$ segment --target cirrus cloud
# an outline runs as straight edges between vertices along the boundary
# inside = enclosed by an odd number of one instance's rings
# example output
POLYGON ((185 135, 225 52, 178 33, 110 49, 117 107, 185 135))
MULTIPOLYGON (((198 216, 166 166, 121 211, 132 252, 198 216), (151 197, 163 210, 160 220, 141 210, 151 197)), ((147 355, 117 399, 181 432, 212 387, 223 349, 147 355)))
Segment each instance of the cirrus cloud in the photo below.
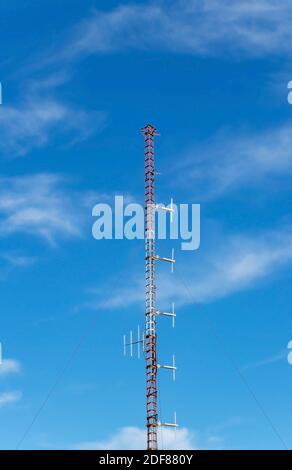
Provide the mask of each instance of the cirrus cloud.
POLYGON ((7 405, 12 404, 19 401, 22 397, 22 393, 19 391, 6 391, 8 392, 4 392, 0 393, 0 408, 2 408, 7 405))
POLYGON ((74 28, 63 48, 51 56, 49 60, 69 61, 92 54, 101 54, 124 50, 161 50, 203 55, 225 55, 230 52, 255 57, 269 54, 280 53, 290 55, 292 40, 292 34, 290 26, 292 17, 292 6, 288 0, 283 0, 277 3, 272 0, 240 0, 235 2, 231 0, 172 0, 162 1, 137 3, 133 2, 126 5, 121 5, 106 11, 98 10, 74 28))
POLYGON ((19 373, 21 368, 19 362, 13 359, 5 359, 1 362, 0 363, 0 378, 11 374, 17 374, 19 373))

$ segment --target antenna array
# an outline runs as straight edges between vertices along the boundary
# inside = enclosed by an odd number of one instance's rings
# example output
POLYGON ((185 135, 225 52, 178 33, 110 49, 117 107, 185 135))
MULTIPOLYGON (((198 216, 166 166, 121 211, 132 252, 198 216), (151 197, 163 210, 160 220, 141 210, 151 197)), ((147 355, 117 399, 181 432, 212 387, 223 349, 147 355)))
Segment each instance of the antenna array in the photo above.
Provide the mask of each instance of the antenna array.
POLYGON ((146 412, 147 446, 147 450, 157 450, 157 430, 158 426, 165 426, 177 429, 176 414, 174 414, 174 423, 161 423, 158 419, 157 395, 158 395, 157 378, 158 370, 163 369, 172 370, 173 380, 175 380, 176 369, 175 356, 173 356, 172 365, 162 365, 157 362, 157 328, 156 317, 161 316, 170 317, 174 328, 176 315, 173 302, 171 312, 162 312, 156 309, 156 262, 159 261, 170 263, 172 273, 175 261, 173 249, 171 258, 156 256, 155 243, 155 214, 156 210, 162 210, 170 212, 170 220, 172 223, 173 209, 173 202, 171 198, 170 208, 155 203, 155 167, 154 138, 157 133, 156 129, 149 124, 140 130, 144 137, 145 179, 145 308, 145 333, 143 332, 141 337, 139 326, 137 332, 137 340, 133 341, 133 334, 131 330, 130 335, 130 341, 127 343, 125 335, 123 346, 125 355, 128 347, 130 348, 130 355, 133 356, 133 345, 137 345, 138 357, 140 357, 140 347, 145 355, 146 367, 146 412))

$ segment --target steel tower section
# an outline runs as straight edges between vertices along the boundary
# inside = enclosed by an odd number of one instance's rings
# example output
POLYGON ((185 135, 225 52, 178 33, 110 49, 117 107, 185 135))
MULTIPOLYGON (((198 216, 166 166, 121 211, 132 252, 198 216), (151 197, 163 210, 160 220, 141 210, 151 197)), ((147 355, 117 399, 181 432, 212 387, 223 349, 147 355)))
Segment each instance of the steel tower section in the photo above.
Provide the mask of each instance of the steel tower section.
POLYGON ((147 125, 141 130, 144 136, 145 174, 145 287, 146 291, 145 332, 146 383, 146 414, 147 436, 147 450, 157 450, 157 430, 158 422, 157 399, 157 352, 156 348, 157 344, 156 323, 156 291, 155 268, 156 257, 155 254, 155 169, 154 146, 154 138, 157 132, 155 128, 151 125, 147 125))

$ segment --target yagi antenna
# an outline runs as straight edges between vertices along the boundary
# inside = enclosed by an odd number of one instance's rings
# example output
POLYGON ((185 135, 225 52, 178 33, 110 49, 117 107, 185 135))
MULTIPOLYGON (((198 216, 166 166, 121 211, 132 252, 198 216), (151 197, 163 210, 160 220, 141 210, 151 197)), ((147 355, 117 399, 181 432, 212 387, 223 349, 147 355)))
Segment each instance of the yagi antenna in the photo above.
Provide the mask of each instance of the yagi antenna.
POLYGON ((174 308, 174 302, 172 302, 172 325, 174 329, 175 325, 175 320, 176 316, 174 308))
POLYGON ((173 329, 175 326, 175 319, 176 315, 174 309, 174 302, 172 302, 172 312, 163 312, 157 311, 156 314, 158 316, 164 316, 172 318, 172 323, 173 329))
MULTIPOLYGON (((171 213, 170 214, 170 221, 172 224, 173 220, 173 215, 174 211, 173 206, 173 198, 171 198, 171 201, 169 206, 165 206, 161 204, 159 204, 155 205, 155 208, 159 210, 160 210, 171 213)), ((156 172, 155 172, 155 174, 161 174, 156 172)))
POLYGON ((164 423, 158 422, 158 424, 159 426, 174 427, 176 428, 180 426, 177 423, 176 412, 174 412, 174 422, 172 423, 164 423))
POLYGON ((159 421, 157 422, 158 426, 165 427, 167 427, 174 428, 175 434, 175 441, 176 439, 176 429, 180 426, 177 423, 176 411, 175 413, 174 411, 174 419, 173 423, 169 423, 167 422, 163 423, 159 421))
MULTIPOLYGON (((171 258, 165 257, 161 257, 158 255, 154 255, 149 259, 156 260, 167 262, 171 264, 171 270, 172 274, 174 270, 173 267, 175 262, 176 262, 174 258, 174 248, 172 248, 172 251, 171 258)), ((148 258, 146 257, 145 259, 147 260, 148 258)))
POLYGON ((173 354, 173 358, 172 365, 165 365, 157 364, 157 368, 160 369, 165 369, 170 370, 172 371, 173 381, 175 381, 176 377, 176 372, 177 368, 175 362, 175 357, 173 354))
POLYGON ((174 256, 174 248, 172 248, 172 252, 171 263, 171 270, 172 274, 174 270, 174 265, 175 261, 174 256))
POLYGON ((133 357, 133 346, 137 344, 137 357, 140 358, 140 354, 141 344, 142 346, 142 352, 146 351, 145 350, 144 343, 145 342, 144 335, 144 331, 142 334, 142 339, 140 333, 140 328, 138 325, 137 330, 137 340, 133 341, 133 334, 132 330, 130 330, 129 337, 129 342, 127 342, 127 339, 125 334, 123 337, 123 352, 125 357, 127 354, 127 348, 129 348, 130 353, 130 357, 133 357))

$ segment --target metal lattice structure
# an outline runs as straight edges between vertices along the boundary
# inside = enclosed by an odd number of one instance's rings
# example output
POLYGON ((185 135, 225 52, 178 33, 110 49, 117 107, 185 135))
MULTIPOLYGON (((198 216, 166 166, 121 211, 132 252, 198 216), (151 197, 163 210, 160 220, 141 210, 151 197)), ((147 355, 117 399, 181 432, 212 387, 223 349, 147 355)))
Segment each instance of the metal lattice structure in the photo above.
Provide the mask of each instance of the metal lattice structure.
POLYGON ((158 449, 157 438, 157 434, 158 426, 166 426, 176 428, 176 415, 173 423, 161 423, 158 419, 158 411, 157 398, 158 394, 157 379, 158 369, 171 369, 174 381, 176 368, 174 355, 172 365, 162 365, 157 362, 157 340, 156 321, 158 316, 164 316, 172 318, 173 327, 176 315, 174 311, 174 304, 172 304, 172 312, 162 312, 156 309, 156 278, 155 273, 156 265, 156 261, 162 261, 170 263, 172 272, 175 261, 173 250, 171 258, 167 258, 156 255, 155 246, 155 216, 156 210, 163 210, 171 213, 170 219, 172 223, 173 206, 172 199, 170 206, 157 205, 155 199, 155 168, 154 139, 157 134, 156 128, 149 124, 140 130, 144 137, 145 183, 145 266, 145 330, 140 339, 140 329, 138 326, 137 335, 137 340, 133 341, 133 334, 130 330, 130 339, 128 343, 124 334, 124 355, 126 355, 127 347, 130 347, 130 356, 133 357, 133 346, 138 345, 138 359, 140 356, 140 346, 142 343, 142 349, 144 353, 146 362, 146 417, 147 439, 147 450, 154 451, 158 449))
POLYGON ((157 427, 158 423, 157 406, 157 357, 156 344, 157 340, 156 331, 156 301, 155 260, 155 172, 154 149, 154 137, 156 134, 156 130, 152 125, 148 125, 141 130, 144 136, 145 145, 144 149, 145 159, 145 265, 145 280, 146 302, 145 343, 146 369, 146 408, 147 430, 147 449, 152 450, 157 450, 157 427))

